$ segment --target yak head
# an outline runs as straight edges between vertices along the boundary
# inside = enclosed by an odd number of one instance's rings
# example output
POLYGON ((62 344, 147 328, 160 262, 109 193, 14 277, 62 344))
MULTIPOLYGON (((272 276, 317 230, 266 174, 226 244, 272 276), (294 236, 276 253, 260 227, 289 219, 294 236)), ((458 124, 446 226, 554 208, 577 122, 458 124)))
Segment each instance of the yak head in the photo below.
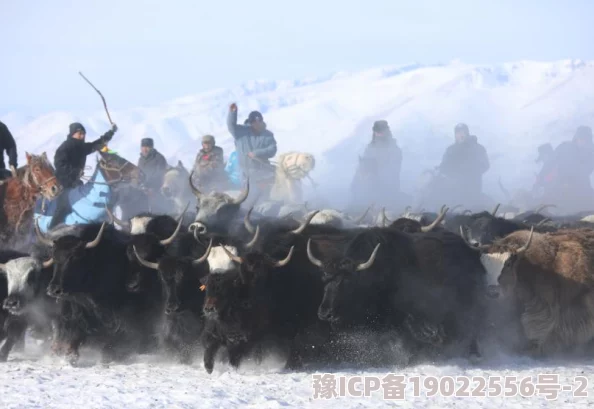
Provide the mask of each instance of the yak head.
POLYGON ((0 274, 6 275, 8 295, 3 304, 3 308, 12 314, 17 315, 21 315, 28 312, 34 299, 44 291, 51 276, 51 262, 42 263, 38 259, 26 256, 10 260, 4 264, 0 264, 0 274))
POLYGON ((133 250, 139 262, 144 267, 158 271, 159 276, 165 292, 165 314, 169 315, 182 313, 189 310, 196 311, 202 308, 203 297, 200 291, 201 281, 209 272, 207 261, 212 245, 212 239, 206 251, 199 259, 194 259, 186 257, 164 256, 157 262, 148 261, 142 257, 134 246, 133 250))
POLYGON ((365 271, 372 267, 376 259, 381 244, 377 244, 368 259, 364 262, 355 260, 349 256, 341 257, 333 257, 324 261, 317 259, 312 252, 310 239, 307 244, 307 254, 311 263, 321 269, 324 283, 324 296, 318 310, 318 318, 323 321, 327 321, 336 327, 343 326, 350 322, 356 322, 366 310, 361 304, 365 304, 367 287, 374 284, 374 275, 366 275, 365 271))
POLYGON ((236 199, 234 199, 226 193, 213 192, 205 194, 195 187, 192 181, 193 172, 189 178, 190 186, 198 201, 197 212, 194 223, 189 226, 189 231, 197 235, 218 230, 225 230, 228 225, 235 217, 239 212, 241 204, 248 198, 249 192, 249 179, 246 187, 236 199))
POLYGON ((530 232, 524 231, 517 231, 489 245, 474 245, 469 242, 467 238, 463 227, 460 227, 460 232, 463 239, 470 248, 481 253, 481 261, 487 273, 486 279, 487 293, 491 297, 495 298, 499 296, 501 292, 508 295, 513 289, 517 281, 517 271, 519 263, 531 245, 535 228, 531 228, 530 232))

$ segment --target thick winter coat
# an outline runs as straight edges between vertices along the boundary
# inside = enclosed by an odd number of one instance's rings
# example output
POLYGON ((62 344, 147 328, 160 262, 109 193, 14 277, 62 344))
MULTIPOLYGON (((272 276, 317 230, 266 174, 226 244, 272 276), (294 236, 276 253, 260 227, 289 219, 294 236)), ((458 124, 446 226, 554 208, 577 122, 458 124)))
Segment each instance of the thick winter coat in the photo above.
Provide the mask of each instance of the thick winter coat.
POLYGON ((15 141, 7 126, 0 121, 0 169, 6 169, 4 158, 4 151, 8 156, 9 160, 9 164, 18 169, 17 156, 17 150, 15 141))
POLYGON ((269 164, 269 160, 277 154, 277 145, 273 133, 265 129, 259 135, 255 135, 249 125, 237 125, 237 111, 230 111, 228 115, 227 125, 230 133, 234 136, 235 145, 241 169, 251 178, 254 176, 258 178, 259 176, 270 175, 273 170, 269 164), (257 158, 252 160, 248 155, 251 151, 257 158))
POLYGON ((470 136, 465 141, 456 143, 448 147, 444 155, 439 169, 442 174, 450 179, 455 188, 458 188, 465 192, 476 194, 482 192, 482 176, 490 167, 490 163, 485 148, 477 142, 476 136, 470 136))
POLYGON ((87 142, 73 138, 72 136, 68 136, 66 140, 62 143, 55 153, 54 160, 54 164, 56 171, 56 176, 58 180, 65 189, 72 188, 80 184, 80 178, 84 171, 87 156, 103 147, 103 145, 110 141, 114 133, 110 130, 98 139, 92 142, 87 142))
POLYGON ((138 162, 138 166, 145 175, 145 187, 158 191, 161 187, 163 182, 163 178, 168 167, 167 161, 163 155, 155 149, 151 149, 151 150, 146 157, 141 155, 138 162))

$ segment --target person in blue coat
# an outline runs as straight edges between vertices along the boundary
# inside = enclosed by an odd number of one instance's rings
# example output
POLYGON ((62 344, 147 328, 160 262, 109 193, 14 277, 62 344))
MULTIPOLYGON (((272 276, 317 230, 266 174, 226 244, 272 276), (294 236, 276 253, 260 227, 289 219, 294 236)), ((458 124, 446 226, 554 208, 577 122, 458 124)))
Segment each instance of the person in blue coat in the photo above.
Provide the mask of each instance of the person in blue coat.
POLYGON ((225 171, 228 177, 229 182, 233 187, 238 188, 240 187, 242 182, 241 173, 237 157, 237 152, 233 151, 231 154, 227 163, 225 167, 225 171))
POLYGON ((242 125, 237 124, 238 107, 234 102, 230 107, 228 115, 227 126, 234 139, 239 165, 242 171, 249 177, 251 181, 257 182, 268 178, 273 175, 273 167, 270 163, 270 159, 276 155, 277 151, 277 144, 273 133, 267 129, 260 112, 254 111, 249 114, 246 124, 242 125))

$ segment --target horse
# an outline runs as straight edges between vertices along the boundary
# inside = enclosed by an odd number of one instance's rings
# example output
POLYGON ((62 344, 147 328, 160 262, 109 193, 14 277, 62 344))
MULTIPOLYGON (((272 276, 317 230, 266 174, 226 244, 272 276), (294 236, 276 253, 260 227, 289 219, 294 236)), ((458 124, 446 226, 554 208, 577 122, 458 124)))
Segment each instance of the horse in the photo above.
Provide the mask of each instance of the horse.
POLYGON ((301 183, 302 179, 306 178, 315 167, 315 159, 313 155, 305 153, 293 152, 290 152, 279 155, 276 162, 276 166, 274 183, 270 192, 270 200, 277 201, 281 201, 287 204, 295 204, 303 202, 303 195, 301 183))
POLYGON ((180 160, 175 167, 169 167, 166 171, 160 192, 164 199, 173 202, 174 208, 172 216, 176 217, 182 214, 188 203, 195 203, 196 199, 191 190, 188 181, 190 177, 190 173, 180 160))
POLYGON ((13 242, 19 236, 25 237, 32 227, 33 211, 36 202, 41 197, 48 200, 54 199, 60 192, 62 188, 55 175, 55 171, 45 152, 38 156, 26 152, 27 165, 16 170, 12 168, 12 176, 0 182, 0 201, 1 205, 0 220, 0 241, 4 243, 13 242))
MULTIPOLYGON (((64 193, 68 195, 71 210, 66 216, 62 224, 67 225, 87 224, 111 220, 107 209, 112 210, 116 203, 121 208, 130 207, 130 203, 122 200, 123 196, 121 194, 122 189, 134 189, 138 191, 144 179, 144 175, 140 169, 130 162, 114 153, 99 152, 100 156, 94 172, 87 182, 64 193)), ((56 201, 47 202, 39 200, 35 208, 35 216, 38 221, 40 232, 47 233, 51 224, 53 215, 56 209, 56 201)), ((146 204, 146 195, 142 201, 146 204)), ((135 212, 143 211, 139 209, 135 212)))

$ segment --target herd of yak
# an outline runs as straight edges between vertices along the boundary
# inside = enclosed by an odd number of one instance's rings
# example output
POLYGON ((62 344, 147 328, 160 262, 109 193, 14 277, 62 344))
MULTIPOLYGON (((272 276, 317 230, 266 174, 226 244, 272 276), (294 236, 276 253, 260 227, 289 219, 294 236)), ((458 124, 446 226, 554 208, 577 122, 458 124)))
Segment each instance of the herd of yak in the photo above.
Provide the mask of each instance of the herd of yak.
POLYGON ((587 353, 594 336, 594 230, 587 216, 546 217, 538 210, 507 218, 498 217, 497 211, 454 214, 445 206, 437 213, 408 214, 393 221, 380 217, 378 224, 368 212, 357 220, 330 210, 296 212, 284 217, 265 217, 242 207, 249 191, 249 185, 236 200, 223 193, 204 194, 193 188, 198 205, 193 217, 142 214, 123 222, 110 213, 111 222, 63 227, 45 235, 37 228, 37 240, 28 254, 10 250, 0 250, 0 344, 0 360, 7 361, 11 349, 23 346, 25 333, 44 340, 53 353, 76 364, 81 346, 100 349, 103 362, 122 361, 134 354, 165 354, 189 365, 202 353, 206 371, 212 373, 218 352, 235 368, 248 357, 258 363, 271 351, 284 351, 288 370, 307 364, 363 363, 374 366, 405 357, 405 363, 454 358, 481 358, 489 341, 519 353, 537 357, 569 353, 587 353), (341 224, 326 222, 342 216, 341 224))

